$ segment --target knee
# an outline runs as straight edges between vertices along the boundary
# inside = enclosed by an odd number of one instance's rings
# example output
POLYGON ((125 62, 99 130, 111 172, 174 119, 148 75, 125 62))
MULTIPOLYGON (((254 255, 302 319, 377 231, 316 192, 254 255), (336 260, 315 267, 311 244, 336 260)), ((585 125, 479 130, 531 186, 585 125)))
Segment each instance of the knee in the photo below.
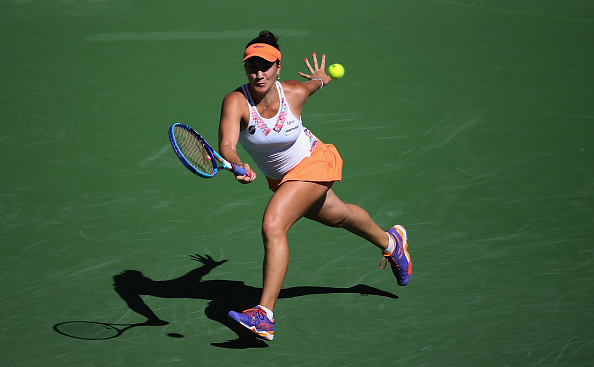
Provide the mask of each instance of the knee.
POLYGON ((284 225, 280 221, 273 218, 264 218, 262 225, 262 236, 264 240, 265 244, 274 243, 278 240, 286 240, 287 233, 288 229, 286 229, 284 225))
POLYGON ((336 228, 344 228, 347 222, 347 219, 345 218, 334 218, 331 220, 329 220, 324 223, 326 226, 336 228))
POLYGON ((341 213, 336 213, 333 215, 318 216, 314 217, 310 217, 310 219, 317 221, 329 227, 338 228, 348 228, 351 221, 350 216, 350 211, 346 211, 341 213))
POLYGON ((358 206, 351 204, 345 204, 344 209, 339 215, 334 216, 329 219, 329 226, 333 227, 342 228, 349 230, 370 219, 369 214, 365 210, 358 206))

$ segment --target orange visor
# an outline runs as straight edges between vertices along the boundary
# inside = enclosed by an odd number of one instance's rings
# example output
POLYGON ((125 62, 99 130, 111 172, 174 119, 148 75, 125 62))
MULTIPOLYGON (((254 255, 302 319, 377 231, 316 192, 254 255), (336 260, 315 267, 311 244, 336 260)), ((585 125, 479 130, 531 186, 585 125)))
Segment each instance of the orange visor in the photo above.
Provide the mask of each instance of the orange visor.
POLYGON ((260 57, 270 62, 273 62, 277 60, 281 61, 281 54, 279 50, 272 46, 267 44, 261 43, 257 43, 251 45, 246 48, 242 62, 250 58, 255 56, 260 57))

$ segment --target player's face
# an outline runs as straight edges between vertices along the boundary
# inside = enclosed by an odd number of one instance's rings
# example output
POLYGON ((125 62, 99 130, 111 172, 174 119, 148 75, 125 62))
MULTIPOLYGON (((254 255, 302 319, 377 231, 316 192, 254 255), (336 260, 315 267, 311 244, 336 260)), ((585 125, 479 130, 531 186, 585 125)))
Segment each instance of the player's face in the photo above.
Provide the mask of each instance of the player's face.
POLYGON ((256 91, 260 92, 267 91, 274 83, 280 70, 280 64, 277 62, 270 62, 258 57, 253 57, 245 61, 245 69, 249 82, 256 91))

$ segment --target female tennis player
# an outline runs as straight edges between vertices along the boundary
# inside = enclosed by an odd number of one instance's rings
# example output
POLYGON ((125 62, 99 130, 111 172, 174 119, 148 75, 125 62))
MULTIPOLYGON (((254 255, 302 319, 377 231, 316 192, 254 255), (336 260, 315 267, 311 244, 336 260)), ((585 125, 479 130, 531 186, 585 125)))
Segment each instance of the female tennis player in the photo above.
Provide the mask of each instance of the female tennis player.
POLYGON ((306 57, 305 61, 309 74, 299 73, 306 81, 280 81, 281 55, 277 37, 268 31, 263 31, 246 46, 243 60, 248 82, 225 96, 222 105, 219 130, 219 152, 228 161, 244 168, 248 174, 236 177, 239 182, 246 184, 253 182, 257 175, 238 155, 236 148, 239 142, 253 159, 260 171, 264 174, 273 193, 263 215, 262 232, 265 254, 263 264, 263 289, 259 305, 242 312, 230 311, 229 317, 264 339, 272 340, 274 336, 274 321, 273 310, 283 283, 289 262, 288 231, 295 222, 304 217, 331 227, 341 227, 365 239, 382 250, 383 257, 379 267, 384 268, 388 261, 399 285, 404 286, 409 282, 411 275, 411 262, 407 250, 407 234, 404 228, 398 225, 386 231, 382 230, 362 207, 342 202, 331 188, 334 182, 341 180, 342 160, 334 146, 323 142, 302 125, 301 115, 308 98, 331 82, 331 78, 325 72, 325 54, 318 63, 316 53, 312 54, 312 64, 306 57))

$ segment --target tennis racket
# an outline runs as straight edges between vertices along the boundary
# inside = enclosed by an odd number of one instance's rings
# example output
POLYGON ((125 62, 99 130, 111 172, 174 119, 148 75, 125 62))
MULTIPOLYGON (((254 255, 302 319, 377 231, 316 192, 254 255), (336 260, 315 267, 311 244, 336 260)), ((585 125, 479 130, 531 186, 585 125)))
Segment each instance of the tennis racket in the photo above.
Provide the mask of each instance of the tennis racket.
POLYGON ((241 167, 235 165, 227 161, 218 154, 197 132, 187 125, 180 123, 174 123, 169 129, 169 133, 170 141, 175 152, 182 163, 192 172, 204 178, 210 178, 217 174, 221 169, 226 169, 240 176, 246 175, 246 171, 241 167))
POLYGON ((97 340, 112 339, 117 337, 127 330, 134 327, 148 325, 147 323, 131 324, 113 324, 88 321, 69 321, 54 325, 54 330, 61 334, 72 338, 88 340, 97 340))

